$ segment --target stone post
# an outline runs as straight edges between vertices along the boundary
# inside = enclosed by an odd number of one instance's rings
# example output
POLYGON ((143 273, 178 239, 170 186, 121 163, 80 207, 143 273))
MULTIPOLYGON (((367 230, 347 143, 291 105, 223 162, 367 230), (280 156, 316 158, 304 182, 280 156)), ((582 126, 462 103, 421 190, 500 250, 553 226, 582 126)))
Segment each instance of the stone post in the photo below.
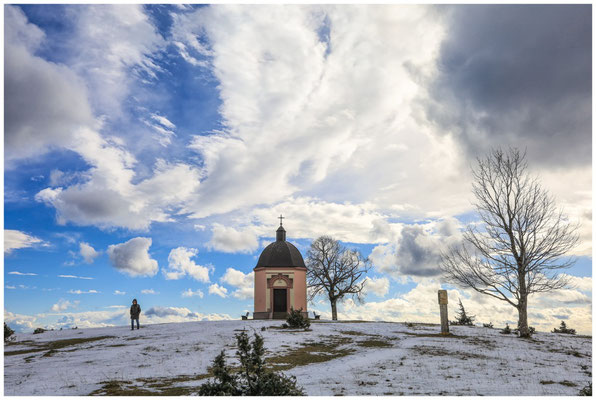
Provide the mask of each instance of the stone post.
POLYGON ((446 335, 450 334, 449 333, 448 312, 447 307, 448 303, 447 290, 438 290, 438 300, 440 307, 441 329, 441 334, 446 335))

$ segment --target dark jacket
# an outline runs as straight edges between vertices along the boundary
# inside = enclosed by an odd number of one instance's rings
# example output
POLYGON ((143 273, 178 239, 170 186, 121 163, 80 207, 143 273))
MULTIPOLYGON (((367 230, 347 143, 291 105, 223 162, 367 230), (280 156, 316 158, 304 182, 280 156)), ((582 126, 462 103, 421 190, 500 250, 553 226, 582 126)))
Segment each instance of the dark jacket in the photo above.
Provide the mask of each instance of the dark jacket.
POLYGON ((130 313, 131 319, 138 319, 141 312, 141 309, 139 304, 132 304, 130 309, 130 313))

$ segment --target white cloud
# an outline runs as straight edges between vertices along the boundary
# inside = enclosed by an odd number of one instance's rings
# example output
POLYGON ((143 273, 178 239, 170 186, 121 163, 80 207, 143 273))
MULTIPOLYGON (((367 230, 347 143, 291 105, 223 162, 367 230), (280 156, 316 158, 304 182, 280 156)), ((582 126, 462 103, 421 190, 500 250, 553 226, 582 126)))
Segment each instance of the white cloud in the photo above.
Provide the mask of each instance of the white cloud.
POLYGON ((43 245, 45 244, 42 240, 38 238, 17 230, 4 229, 4 253, 11 253, 12 250, 24 248, 33 247, 37 245, 43 245))
POLYGON ((453 218, 447 218, 422 224, 403 225, 395 244, 383 245, 376 246, 369 257, 375 267, 379 272, 386 273, 397 279, 409 276, 418 276, 422 277, 437 276, 441 274, 439 267, 441 252, 461 241, 460 226, 459 222, 453 218))
POLYGON ((328 202, 309 197, 293 197, 269 207, 257 207, 238 219, 243 219, 248 223, 259 223, 252 228, 261 236, 275 237, 276 222, 274 217, 282 213, 286 218, 284 222, 288 238, 315 238, 325 234, 346 242, 359 243, 383 243, 393 239, 401 229, 402 224, 386 222, 386 218, 392 216, 388 211, 382 212, 372 203, 368 202, 357 204, 328 202))
POLYGON ((431 7, 304 6, 248 7, 221 5, 175 16, 172 32, 181 56, 194 65, 208 65, 219 82, 222 115, 227 129, 210 135, 196 136, 189 146, 203 157, 206 176, 194 201, 189 201, 185 210, 199 217, 228 212, 260 204, 274 204, 298 193, 331 203, 348 202, 359 204, 373 197, 376 205, 388 209, 395 206, 408 215, 438 214, 445 209, 452 215, 468 208, 469 204, 459 190, 463 185, 457 147, 447 138, 433 136, 427 127, 420 125, 415 117, 420 70, 432 65, 438 52, 445 28, 431 7), (370 171, 389 171, 371 175, 370 171))
POLYGON ((157 135, 155 136, 157 140, 163 147, 167 147, 171 142, 173 137, 176 136, 173 131, 159 124, 152 123, 152 122, 147 120, 143 120, 143 123, 153 129, 153 130, 157 135))
POLYGON ((119 145, 102 138, 98 133, 88 130, 82 130, 73 140, 74 148, 92 167, 87 174, 88 179, 83 183, 74 184, 66 188, 45 188, 36 195, 36 199, 56 208, 58 221, 61 225, 69 221, 82 225, 95 225, 106 228, 118 226, 138 230, 147 230, 152 222, 162 222, 173 221, 172 212, 190 198, 200 183, 200 173, 195 167, 182 163, 171 164, 160 158, 155 164, 151 176, 135 184, 131 183, 135 175, 133 168, 137 161, 131 154, 119 145))
POLYGON ((205 282, 209 282, 209 268, 197 264, 190 259, 198 254, 198 249, 179 247, 170 251, 168 258, 168 270, 163 270, 166 279, 174 279, 172 280, 180 279, 188 275, 198 281, 205 282))
POLYGON ((122 291, 116 290, 115 290, 114 293, 114 295, 124 295, 127 293, 122 291))
POLYGON ((123 109, 122 104, 135 88, 145 80, 152 80, 161 69, 152 61, 152 56, 160 51, 165 43, 143 10, 143 5, 136 5, 89 5, 71 10, 71 20, 75 21, 74 31, 67 45, 73 50, 68 62, 77 73, 85 79, 93 96, 91 100, 95 109, 105 115, 120 116, 123 109))
POLYGON ((15 314, 10 312, 5 309, 4 312, 4 320, 10 327, 16 331, 33 330, 35 321, 36 321, 36 317, 25 315, 19 314, 15 314))
POLYGON ((35 156, 59 146, 68 145, 72 132, 82 126, 94 124, 92 113, 87 101, 87 92, 81 79, 70 69, 62 64, 48 62, 34 55, 45 39, 45 34, 37 27, 29 23, 23 12, 17 6, 6 6, 5 11, 6 56, 5 71, 5 148, 5 154, 9 168, 13 160, 35 156))
POLYGON ((217 295, 223 298, 227 297, 227 290, 226 288, 215 283, 209 286, 209 294, 212 294, 217 295))
POLYGON ((16 287, 12 285, 7 285, 6 284, 5 289, 16 289, 16 287))
POLYGON ((593 286, 592 281, 592 277, 579 277, 567 274, 563 274, 561 275, 569 279, 569 283, 571 287, 579 291, 584 292, 592 292, 592 288, 593 286))
POLYGON ((10 275, 28 276, 37 276, 37 274, 33 273, 24 273, 16 271, 12 271, 7 273, 10 275))
POLYGON ((92 246, 87 243, 83 242, 82 241, 79 245, 80 249, 79 250, 80 255, 82 256, 86 263, 91 264, 94 260, 99 254, 92 246))
POLYGON ((375 278, 377 279, 367 277, 365 285, 365 289, 364 289, 366 293, 372 293, 380 297, 386 296, 389 290, 390 284, 388 278, 375 278))
POLYGON ((175 307, 165 307, 157 306, 151 308, 144 313, 144 316, 148 318, 148 323, 163 323, 182 322, 208 320, 212 321, 232 319, 228 314, 204 314, 193 312, 187 308, 175 307))
POLYGON ((245 252, 250 253, 254 251, 258 248, 258 238, 254 231, 250 228, 246 228, 242 230, 237 230, 232 227, 227 227, 218 223, 214 223, 212 226, 212 235, 211 239, 207 244, 208 248, 228 253, 245 252))
POLYGON ((66 312, 43 314, 37 314, 35 317, 35 325, 43 327, 47 329, 59 329, 61 328, 68 329, 76 327, 81 328, 92 328, 105 327, 119 325, 125 325, 129 323, 129 315, 126 309, 119 308, 114 310, 100 311, 66 312))
POLYGON ((63 278, 80 279, 88 280, 92 280, 95 278, 89 277, 84 277, 72 275, 58 275, 58 277, 63 278))
POLYGON ((10 6, 6 8, 7 62, 5 69, 6 119, 5 136, 7 165, 11 167, 17 160, 45 153, 53 148, 65 149, 77 152, 90 167, 75 180, 66 177, 60 170, 50 175, 50 186, 36 194, 36 199, 56 209, 59 224, 70 222, 81 225, 95 225, 103 228, 122 227, 145 231, 153 221, 171 221, 169 213, 195 190, 199 183, 199 171, 193 167, 180 163, 171 165, 162 160, 157 162, 151 175, 134 184, 136 159, 124 146, 123 139, 99 133, 105 126, 105 116, 118 117, 122 108, 120 104, 129 93, 129 81, 144 74, 152 76, 157 68, 148 55, 158 50, 162 40, 139 5, 127 6, 88 6, 69 9, 71 21, 75 21, 75 40, 64 44, 70 47, 72 59, 65 60, 70 66, 48 62, 33 54, 45 36, 40 29, 29 23, 20 8, 10 6), (101 118, 94 118, 88 99, 92 100, 95 109, 106 113, 101 118), (91 89, 93 96, 88 95, 87 88, 91 89))
MULTIPOLYGON (((31 332, 35 327, 43 327, 47 329, 58 329, 63 328, 68 329, 73 327, 84 328, 92 328, 114 326, 124 326, 130 323, 128 306, 115 305, 106 307, 110 310, 100 311, 68 312, 63 311, 56 313, 38 314, 33 316, 14 314, 5 310, 5 320, 14 330, 31 332)), ((147 324, 176 322, 229 320, 233 318, 226 314, 203 314, 192 311, 186 308, 155 306, 143 313, 142 323, 147 324)))
POLYGON ((592 209, 593 207, 591 186, 592 182, 592 166, 589 165, 572 168, 559 168, 536 171, 539 175, 540 181, 544 188, 554 195, 558 206, 562 208, 569 218, 570 222, 580 224, 578 231, 580 238, 579 245, 570 251, 571 255, 592 257, 592 209))
POLYGON ((63 311, 69 308, 75 308, 81 303, 78 300, 73 302, 67 301, 69 300, 60 299, 58 302, 51 307, 51 311, 58 312, 63 311))
POLYGON ((190 288, 185 291, 181 293, 182 297, 192 297, 197 296, 201 298, 205 297, 202 291, 198 289, 195 291, 194 291, 190 288))
POLYGON ((231 295, 239 299, 248 299, 254 297, 254 271, 246 274, 233 268, 227 268, 226 273, 221 277, 220 281, 227 284, 235 287, 237 289, 231 295))
POLYGON ((72 289, 68 291, 68 293, 73 294, 96 294, 101 293, 98 291, 93 289, 85 291, 79 290, 81 289, 73 290, 72 289))
POLYGON ((168 129, 174 130, 177 127, 170 121, 165 117, 157 114, 153 114, 152 113, 151 118, 156 121, 161 125, 168 129))
POLYGON ((156 260, 150 258, 148 251, 152 243, 151 238, 137 237, 123 243, 109 246, 107 250, 111 264, 121 272, 133 277, 144 276, 155 276, 158 270, 158 264, 156 260))
POLYGON ((151 295, 159 294, 159 293, 152 289, 144 289, 140 291, 142 292, 140 293, 145 294, 153 294, 151 295))
POLYGON ((166 147, 172 142, 172 138, 175 136, 174 129, 177 127, 165 117, 155 114, 151 114, 151 118, 153 121, 157 121, 157 124, 150 121, 144 120, 145 125, 151 127, 157 134, 157 140, 162 146, 166 147))

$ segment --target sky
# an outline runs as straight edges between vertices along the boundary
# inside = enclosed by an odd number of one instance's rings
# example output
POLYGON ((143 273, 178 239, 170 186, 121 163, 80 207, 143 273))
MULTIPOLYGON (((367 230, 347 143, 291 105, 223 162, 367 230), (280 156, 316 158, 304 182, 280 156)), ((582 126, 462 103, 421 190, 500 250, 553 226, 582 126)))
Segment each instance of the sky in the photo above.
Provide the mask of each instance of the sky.
MULTIPOLYGON (((440 252, 460 241, 463 228, 478 221, 471 192, 471 167, 493 147, 525 149, 530 170, 579 229, 580 242, 569 255, 578 261, 567 271, 572 287, 530 298, 529 323, 539 330, 550 330, 563 321, 580 332, 591 333, 592 257, 591 122, 592 78, 591 5, 295 5, 4 5, 4 320, 18 330, 125 325, 133 297, 142 307, 141 323, 234 319, 253 308, 253 269, 263 248, 274 240, 281 213, 288 238, 305 257, 312 239, 327 234, 370 259, 364 304, 347 299, 339 307, 339 319, 440 322, 436 290, 448 289, 452 316, 459 298, 479 322, 516 325, 516 310, 507 304, 446 283, 439 270, 440 252)), ((308 308, 330 318, 329 302, 318 297, 308 308)))

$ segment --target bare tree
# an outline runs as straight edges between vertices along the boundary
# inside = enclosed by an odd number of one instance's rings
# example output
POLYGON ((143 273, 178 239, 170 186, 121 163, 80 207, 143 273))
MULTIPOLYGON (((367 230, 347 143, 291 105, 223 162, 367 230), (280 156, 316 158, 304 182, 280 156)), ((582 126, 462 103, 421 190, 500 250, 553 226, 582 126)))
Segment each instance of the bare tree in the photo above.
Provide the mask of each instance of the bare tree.
POLYGON ((307 275, 309 290, 309 300, 320 294, 325 294, 331 303, 332 319, 337 321, 337 302, 342 300, 346 295, 351 296, 362 302, 365 282, 364 276, 369 268, 368 260, 364 259, 358 251, 347 249, 340 245, 338 241, 328 236, 322 236, 313 241, 307 255, 307 275))
POLYGON ((463 236, 463 244, 442 254, 441 268, 451 282, 470 288, 508 303, 518 310, 520 336, 525 337, 529 336, 527 316, 528 298, 532 293, 546 292, 562 288, 568 284, 567 276, 558 274, 559 270, 570 267, 576 260, 565 256, 578 243, 577 225, 571 225, 562 211, 557 209, 553 199, 527 171, 525 156, 516 149, 510 149, 506 153, 501 150, 493 150, 483 159, 477 159, 477 167, 473 169, 473 193, 476 198, 475 206, 483 222, 482 229, 474 225, 469 225, 463 236))

